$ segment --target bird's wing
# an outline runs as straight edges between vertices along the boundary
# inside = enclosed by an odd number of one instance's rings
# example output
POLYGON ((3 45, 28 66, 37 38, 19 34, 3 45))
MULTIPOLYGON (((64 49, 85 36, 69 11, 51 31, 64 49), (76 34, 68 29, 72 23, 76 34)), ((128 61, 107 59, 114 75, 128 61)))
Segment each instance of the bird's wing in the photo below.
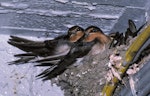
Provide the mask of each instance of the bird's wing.
POLYGON ((71 65, 75 62, 76 62, 77 58, 80 58, 84 56, 89 53, 89 52, 94 44, 93 42, 92 44, 90 43, 85 44, 88 46, 83 45, 79 46, 81 45, 78 45, 72 48, 71 49, 67 55, 62 59, 61 60, 61 61, 47 69, 38 75, 37 76, 37 77, 42 78, 43 78, 44 82, 45 80, 49 80, 56 77, 61 74, 71 65))
POLYGON ((18 57, 19 58, 31 56, 35 56, 36 54, 28 52, 27 53, 17 54, 14 55, 14 57, 18 57))
POLYGON ((40 63, 47 61, 51 61, 60 59, 64 58, 64 56, 68 54, 68 51, 64 52, 60 54, 49 56, 43 58, 38 60, 33 61, 35 62, 40 63))
POLYGON ((33 53, 38 56, 43 56, 47 55, 45 56, 52 54, 57 43, 54 42, 50 43, 52 41, 49 41, 49 45, 48 49, 45 43, 46 42, 34 42, 36 41, 32 42, 22 42, 8 41, 9 44, 14 46, 26 52, 30 52, 33 53))

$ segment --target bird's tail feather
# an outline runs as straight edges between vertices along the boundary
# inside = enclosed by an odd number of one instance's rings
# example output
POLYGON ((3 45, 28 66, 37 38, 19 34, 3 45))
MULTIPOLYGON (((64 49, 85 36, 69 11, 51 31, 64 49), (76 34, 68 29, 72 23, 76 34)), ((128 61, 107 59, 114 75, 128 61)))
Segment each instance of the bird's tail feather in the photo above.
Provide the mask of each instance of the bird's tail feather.
POLYGON ((40 63, 48 61, 52 61, 57 60, 64 58, 65 55, 59 55, 61 56, 57 55, 53 55, 55 56, 49 56, 43 59, 37 60, 33 62, 35 62, 40 63))
POLYGON ((55 65, 53 64, 55 63, 46 62, 45 63, 41 63, 33 66, 37 67, 47 67, 55 65))
POLYGON ((12 64, 18 65, 28 63, 29 61, 34 59, 36 57, 31 56, 29 57, 25 57, 27 58, 23 57, 18 59, 7 63, 10 65, 14 65, 12 64))
POLYGON ((45 47, 45 44, 42 42, 22 42, 10 41, 9 39, 8 43, 14 46, 19 48, 19 47, 32 48, 40 48, 45 47))
POLYGON ((49 80, 56 77, 61 74, 72 64, 76 61, 76 58, 72 58, 72 59, 67 60, 69 59, 66 60, 66 59, 61 60, 58 64, 56 64, 53 66, 47 69, 38 75, 37 76, 37 77, 42 78, 43 78, 43 81, 48 80, 49 80))
MULTIPOLYGON (((9 44, 18 48, 23 51, 28 52, 36 53, 33 55, 38 55, 45 56, 47 54, 52 54, 52 51, 51 53, 50 49, 51 51, 50 46, 48 50, 45 46, 45 43, 43 42, 29 42, 25 43, 12 41, 8 41, 9 44)), ((28 53, 27 55, 29 55, 28 53)))
POLYGON ((36 56, 36 54, 32 53, 25 53, 21 54, 15 54, 14 57, 27 57, 32 56, 36 56))
POLYGON ((12 38, 8 40, 18 42, 25 42, 23 43, 28 42, 34 42, 34 41, 23 38, 15 36, 11 36, 13 35, 9 36, 12 38))

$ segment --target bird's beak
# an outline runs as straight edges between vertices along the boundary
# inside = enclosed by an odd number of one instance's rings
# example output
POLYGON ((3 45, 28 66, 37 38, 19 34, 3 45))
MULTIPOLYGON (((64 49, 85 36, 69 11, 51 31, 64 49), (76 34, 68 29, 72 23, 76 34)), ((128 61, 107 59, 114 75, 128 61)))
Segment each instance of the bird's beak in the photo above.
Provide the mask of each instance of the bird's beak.
POLYGON ((89 35, 90 34, 86 33, 83 35, 84 40, 83 38, 83 42, 86 42, 89 35))

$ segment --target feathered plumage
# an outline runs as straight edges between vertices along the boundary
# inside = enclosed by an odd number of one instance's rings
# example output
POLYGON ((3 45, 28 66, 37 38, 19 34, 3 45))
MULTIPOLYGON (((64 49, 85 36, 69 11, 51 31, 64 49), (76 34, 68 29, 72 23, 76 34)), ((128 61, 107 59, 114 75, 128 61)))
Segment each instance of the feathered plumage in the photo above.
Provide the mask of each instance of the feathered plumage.
MULTIPOLYGON (((83 42, 76 42, 67 55, 56 64, 51 66, 47 69, 38 75, 37 77, 42 78, 44 79, 42 80, 49 80, 56 77, 61 74, 71 65, 76 62, 77 59, 82 57, 88 54, 92 49, 95 44, 99 43, 103 45, 109 42, 107 41, 110 41, 110 38, 103 33, 99 28, 94 26, 92 26, 88 27, 85 31, 85 35, 83 40, 81 41, 83 42)), ((98 49, 96 50, 100 50, 102 49, 98 49)))
POLYGON ((79 26, 75 26, 71 27, 68 31, 67 35, 63 35, 59 36, 52 40, 38 41, 29 40, 27 39, 15 36, 9 36, 11 37, 8 42, 9 44, 14 46, 26 52, 27 53, 19 54, 15 55, 15 57, 19 57, 21 59, 11 62, 10 63, 10 64, 25 63, 33 59, 38 56, 44 57, 56 55, 61 55, 59 56, 63 55, 63 56, 67 54, 69 51, 71 47, 74 43, 75 42, 77 42, 84 34, 84 29, 79 26))

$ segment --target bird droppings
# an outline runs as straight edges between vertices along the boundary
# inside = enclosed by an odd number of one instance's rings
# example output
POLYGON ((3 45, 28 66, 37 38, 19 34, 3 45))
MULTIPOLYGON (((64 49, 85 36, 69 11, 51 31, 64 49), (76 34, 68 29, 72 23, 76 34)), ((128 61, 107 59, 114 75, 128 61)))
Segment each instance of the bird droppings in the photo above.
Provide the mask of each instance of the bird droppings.
POLYGON ((75 73, 71 72, 71 76, 72 75, 75 73))
POLYGON ((76 76, 81 78, 81 76, 82 75, 78 74, 76 76))
POLYGON ((85 71, 81 73, 83 74, 83 75, 87 73, 87 71, 85 71))

